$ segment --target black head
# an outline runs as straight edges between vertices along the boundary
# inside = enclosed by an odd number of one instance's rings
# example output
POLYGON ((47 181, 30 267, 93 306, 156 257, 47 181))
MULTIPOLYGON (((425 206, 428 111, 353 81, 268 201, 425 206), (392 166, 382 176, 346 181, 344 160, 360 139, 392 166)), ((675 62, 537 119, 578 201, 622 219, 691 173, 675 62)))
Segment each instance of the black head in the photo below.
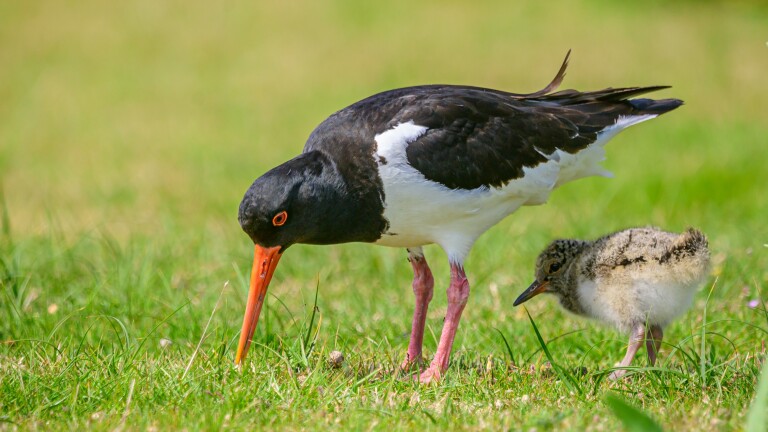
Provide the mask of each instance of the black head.
POLYGON ((248 299, 235 361, 239 365, 244 359, 257 325, 259 316, 270 281, 284 250, 295 243, 326 244, 354 241, 375 241, 387 226, 382 216, 383 208, 380 191, 373 187, 350 187, 334 162, 322 152, 315 150, 305 153, 271 170, 253 182, 241 202, 238 216, 241 226, 255 244, 248 299))
POLYGON ((335 230, 336 221, 345 193, 345 185, 332 164, 325 156, 318 152, 309 152, 301 155, 269 171, 254 181, 245 194, 240 205, 238 218, 242 228, 256 244, 266 247, 278 246, 285 248, 296 243, 329 243, 328 238, 335 230))
POLYGON ((329 159, 319 152, 307 152, 273 169, 254 181, 246 193, 240 205, 238 218, 242 228, 255 244, 248 299, 235 361, 239 365, 245 357, 255 330, 270 280, 285 249, 295 243, 320 243, 335 236, 333 206, 345 207, 340 205, 346 189, 342 179, 329 159))

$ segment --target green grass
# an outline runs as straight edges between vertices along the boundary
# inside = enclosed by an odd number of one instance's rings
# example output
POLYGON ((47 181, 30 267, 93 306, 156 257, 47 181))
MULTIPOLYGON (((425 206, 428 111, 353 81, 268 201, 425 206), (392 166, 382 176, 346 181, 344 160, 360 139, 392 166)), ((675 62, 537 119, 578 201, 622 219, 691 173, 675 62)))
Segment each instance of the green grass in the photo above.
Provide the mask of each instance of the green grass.
MULTIPOLYGON (((488 2, 474 5, 438 2, 229 3, 225 6, 181 1, 108 3, 4 2, 0 4, 0 394, 0 429, 208 429, 258 427, 294 429, 527 429, 617 430, 623 423, 605 401, 617 395, 667 430, 741 430, 746 426, 768 340, 768 313, 747 303, 768 296, 768 177, 765 156, 768 149, 767 8, 748 2, 562 2, 488 2), (473 290, 457 336, 450 370, 440 386, 423 387, 392 373, 406 351, 413 303, 406 252, 360 244, 291 248, 280 262, 252 349, 242 371, 231 366, 243 312, 252 248, 236 222, 236 210, 243 192, 257 175, 298 153, 311 129, 333 111, 379 90, 422 83, 461 83, 532 92, 548 82, 568 48, 574 49, 565 87, 593 89, 609 86, 671 84, 659 97, 680 97, 687 104, 673 113, 625 132, 609 144, 607 166, 617 177, 583 179, 558 190, 546 206, 524 208, 480 238, 466 265, 473 290), (535 255, 554 237, 597 237, 612 230, 649 223, 677 231, 693 225, 708 234, 713 255, 713 272, 690 312, 667 328, 658 366, 650 369, 639 355, 630 378, 614 384, 604 378, 624 352, 625 336, 562 312, 551 298, 527 303, 531 319, 511 303, 531 280, 535 255), (335 370, 326 363, 332 349, 345 353, 344 367, 335 370)), ((437 282, 425 339, 427 353, 434 353, 444 313, 448 270, 442 250, 425 248, 437 282)))

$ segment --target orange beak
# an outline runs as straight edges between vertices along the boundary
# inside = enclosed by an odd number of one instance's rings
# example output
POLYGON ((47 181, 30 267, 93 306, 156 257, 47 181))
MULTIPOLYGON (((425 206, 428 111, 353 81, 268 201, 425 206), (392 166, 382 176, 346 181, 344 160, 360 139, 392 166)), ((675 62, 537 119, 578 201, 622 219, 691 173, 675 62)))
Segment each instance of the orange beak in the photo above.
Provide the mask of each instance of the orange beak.
POLYGON ((268 287, 275 269, 281 256, 281 246, 266 248, 256 244, 255 249, 253 266, 251 271, 250 286, 244 319, 235 360, 235 364, 239 365, 244 360, 250 345, 251 340, 257 325, 268 287))

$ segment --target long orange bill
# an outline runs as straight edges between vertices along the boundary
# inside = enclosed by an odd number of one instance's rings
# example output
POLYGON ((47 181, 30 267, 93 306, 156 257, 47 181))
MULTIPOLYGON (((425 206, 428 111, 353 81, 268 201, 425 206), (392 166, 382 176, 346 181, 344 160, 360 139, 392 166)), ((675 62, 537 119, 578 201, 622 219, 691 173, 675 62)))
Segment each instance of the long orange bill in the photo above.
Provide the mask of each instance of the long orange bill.
POLYGON ((239 365, 244 360, 250 345, 254 332, 256 328, 268 287, 275 269, 281 256, 281 246, 267 248, 257 245, 255 247, 253 267, 251 271, 250 286, 244 319, 235 360, 235 364, 239 365))
POLYGON ((538 282, 540 281, 534 281, 515 301, 512 306, 517 306, 523 303, 533 297, 537 295, 547 291, 549 287, 549 281, 538 282))

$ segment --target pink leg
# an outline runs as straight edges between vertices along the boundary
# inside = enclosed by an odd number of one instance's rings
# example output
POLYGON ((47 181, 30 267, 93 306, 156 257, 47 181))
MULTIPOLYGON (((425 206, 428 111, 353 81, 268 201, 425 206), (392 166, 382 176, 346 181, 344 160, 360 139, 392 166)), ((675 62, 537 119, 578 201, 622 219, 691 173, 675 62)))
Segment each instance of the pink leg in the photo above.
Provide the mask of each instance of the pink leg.
MULTIPOLYGON (((637 352, 645 339, 646 329, 644 324, 639 324, 634 327, 630 336, 626 354, 624 358, 618 366, 621 367, 625 367, 630 365, 637 352)), ((609 375, 609 379, 616 380, 620 378, 626 374, 626 370, 616 370, 609 375)))
POLYGON ((663 337, 663 332, 662 328, 658 325, 651 325, 647 332, 646 341, 647 353, 651 367, 655 365, 657 355, 660 349, 663 337))
POLYGON ((412 324, 412 329, 410 341, 406 357, 400 366, 402 370, 407 370, 415 363, 420 363, 422 359, 422 347, 425 324, 429 303, 433 295, 434 280, 430 269, 425 259, 421 247, 409 249, 409 260, 413 268, 414 276, 412 286, 416 301, 412 324))
POLYGON ((461 316, 469 296, 469 285, 463 268, 461 264, 451 263, 451 283, 447 290, 448 306, 443 328, 437 351, 432 362, 427 370, 421 374, 420 379, 421 383, 428 383, 434 380, 439 380, 448 367, 450 354, 461 316))

